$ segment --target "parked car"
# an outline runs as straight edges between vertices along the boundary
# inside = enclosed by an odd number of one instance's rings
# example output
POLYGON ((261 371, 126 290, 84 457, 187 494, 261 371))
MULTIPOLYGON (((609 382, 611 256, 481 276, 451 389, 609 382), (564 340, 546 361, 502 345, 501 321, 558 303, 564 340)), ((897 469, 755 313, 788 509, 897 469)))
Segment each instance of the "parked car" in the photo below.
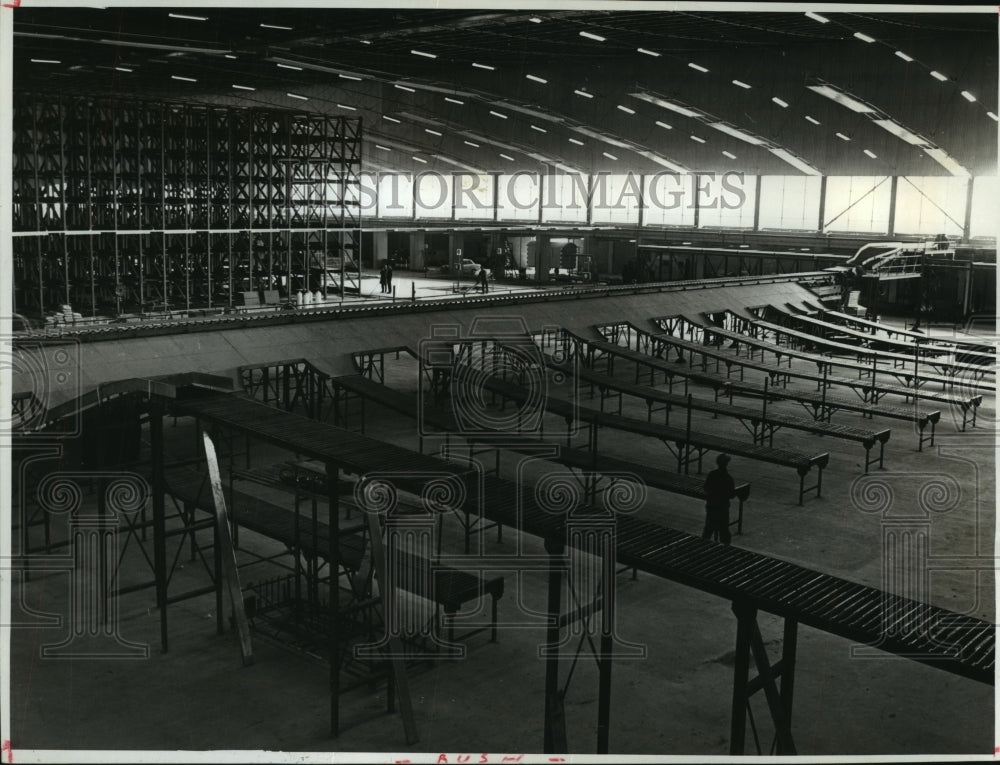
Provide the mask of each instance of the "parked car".
MULTIPOLYGON (((483 268, 479 263, 471 259, 466 258, 461 261, 459 268, 459 270, 462 275, 471 276, 477 275, 480 269, 483 268)), ((492 272, 487 267, 486 271, 488 277, 492 277, 492 272)))

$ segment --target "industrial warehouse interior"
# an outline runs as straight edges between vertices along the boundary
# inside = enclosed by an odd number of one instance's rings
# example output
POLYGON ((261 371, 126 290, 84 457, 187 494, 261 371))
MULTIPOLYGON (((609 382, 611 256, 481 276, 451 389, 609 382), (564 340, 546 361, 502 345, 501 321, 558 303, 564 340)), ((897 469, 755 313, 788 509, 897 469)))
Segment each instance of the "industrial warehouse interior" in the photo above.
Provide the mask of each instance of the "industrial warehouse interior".
POLYGON ((995 757, 996 311, 998 44, 996 7, 613 3, 341 5, 334 4, 42 5, 25 0, 0 7, 0 493, 0 663, 0 756, 10 761, 552 762, 757 757, 995 757))

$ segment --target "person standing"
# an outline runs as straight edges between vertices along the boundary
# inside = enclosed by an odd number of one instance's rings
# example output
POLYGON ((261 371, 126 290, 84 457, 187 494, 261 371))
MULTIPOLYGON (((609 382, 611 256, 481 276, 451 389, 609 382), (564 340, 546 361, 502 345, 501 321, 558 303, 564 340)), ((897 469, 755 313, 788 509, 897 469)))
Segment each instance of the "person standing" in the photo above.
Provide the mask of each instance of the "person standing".
POLYGON ((717 468, 709 472, 702 487, 706 497, 706 516, 702 539, 716 538, 723 544, 730 545, 731 538, 729 522, 729 508, 730 500, 735 494, 735 482, 726 469, 731 458, 726 453, 720 453, 716 459, 717 468))
POLYGON ((488 293, 488 278, 487 271, 485 267, 481 267, 478 273, 478 279, 481 290, 483 294, 488 293))
POLYGON ((384 294, 386 292, 387 282, 387 266, 383 263, 380 270, 380 292, 384 294))
POLYGON ((392 282, 393 272, 392 268, 391 263, 387 263, 386 268, 386 292, 392 294, 392 282))

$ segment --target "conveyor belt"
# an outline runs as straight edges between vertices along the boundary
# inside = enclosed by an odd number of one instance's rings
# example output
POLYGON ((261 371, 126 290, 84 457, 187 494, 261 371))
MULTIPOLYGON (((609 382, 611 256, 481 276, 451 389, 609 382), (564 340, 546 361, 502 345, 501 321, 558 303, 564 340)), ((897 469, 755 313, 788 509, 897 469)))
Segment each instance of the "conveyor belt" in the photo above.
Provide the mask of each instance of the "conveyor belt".
POLYGON ((958 356, 967 356, 974 363, 997 364, 996 342, 985 338, 979 341, 930 335, 887 325, 825 308, 821 306, 809 306, 805 306, 820 314, 820 319, 826 321, 828 317, 833 319, 832 323, 849 327, 855 326, 872 329, 871 335, 877 332, 885 332, 890 338, 896 336, 912 338, 920 341, 921 346, 940 346, 946 348, 953 346, 958 356))
POLYGON ((575 373, 580 381, 600 387, 608 388, 645 401, 684 409, 690 404, 692 409, 735 418, 755 423, 764 422, 772 428, 783 427, 801 430, 818 435, 824 435, 862 443, 869 450, 877 441, 883 444, 888 441, 891 431, 887 429, 875 430, 768 413, 766 415, 760 410, 692 397, 688 398, 647 386, 626 383, 584 367, 575 368, 571 365, 554 363, 546 361, 552 368, 565 374, 575 373))
MULTIPOLYGON (((604 340, 585 337, 566 331, 568 338, 592 348, 596 351, 624 359, 637 365, 661 372, 669 376, 675 375, 708 385, 716 392, 740 393, 755 396, 764 396, 763 386, 757 383, 734 381, 715 373, 688 370, 641 352, 631 350, 604 340)), ((772 388, 767 392, 770 398, 796 401, 814 408, 817 418, 822 414, 821 409, 838 409, 860 412, 867 416, 882 416, 914 422, 923 430, 928 424, 935 425, 940 419, 940 410, 923 410, 907 407, 891 407, 881 404, 875 405, 863 402, 859 399, 840 399, 817 393, 792 391, 785 389, 772 388)))
POLYGON ((690 354, 700 354, 703 359, 713 358, 729 367, 734 365, 742 369, 752 369, 766 373, 772 378, 796 378, 822 385, 833 385, 849 388, 867 396, 893 394, 908 398, 915 398, 964 408, 977 407, 983 398, 980 394, 960 395, 928 390, 914 386, 891 385, 859 379, 825 375, 764 362, 758 362, 727 354, 713 347, 681 339, 668 334, 647 333, 633 326, 633 330, 648 338, 651 343, 668 345, 686 351, 690 354))
MULTIPOLYGON (((747 346, 749 359, 753 359, 755 350, 760 352, 762 361, 766 352, 775 355, 777 366, 781 365, 782 359, 797 359, 814 363, 821 375, 824 369, 842 368, 856 372, 858 376, 871 378, 873 372, 884 379, 888 375, 902 382, 908 388, 915 379, 919 383, 941 383, 944 389, 959 387, 966 390, 982 390, 995 393, 996 385, 984 379, 975 379, 954 374, 940 374, 923 371, 915 372, 895 365, 889 366, 874 365, 835 356, 830 352, 822 353, 794 349, 788 346, 782 346, 719 327, 707 320, 696 321, 686 317, 678 317, 692 325, 700 328, 708 335, 726 339, 735 343, 735 355, 739 356, 739 345, 747 346)), ((648 332, 632 324, 636 331, 660 338, 663 332, 648 332)))
MULTIPOLYGON (((630 516, 616 517, 617 558, 622 564, 732 600, 749 601, 762 610, 796 619, 803 624, 983 682, 994 682, 995 627, 987 622, 893 595, 751 551, 722 545, 630 516), (883 629, 883 614, 922 611, 928 615, 927 632, 901 634, 883 629)), ((542 538, 566 539, 565 516, 538 502, 531 491, 523 491, 515 483, 489 475, 472 474, 465 465, 457 465, 272 408, 240 396, 219 394, 174 403, 177 413, 195 416, 311 458, 332 461, 343 469, 364 475, 375 471, 396 472, 401 489, 419 492, 423 482, 405 477, 408 470, 447 471, 463 479, 467 487, 464 509, 484 515, 489 519, 542 538)), ((582 508, 573 511, 572 520, 606 518, 604 511, 582 508)))
MULTIPOLYGON (((873 358, 877 361, 883 361, 903 364, 913 364, 916 358, 914 354, 906 354, 874 349, 823 338, 816 334, 789 327, 762 319, 747 320, 737 316, 738 321, 747 323, 751 327, 767 331, 813 345, 828 348, 831 352, 855 355, 858 358, 873 358)), ((919 363, 945 371, 949 374, 977 377, 993 370, 980 364, 961 364, 930 356, 921 356, 919 363)))
MULTIPOLYGON (((839 324, 829 322, 810 316, 793 314, 773 305, 769 306, 787 320, 792 322, 804 330, 824 338, 832 334, 839 333, 872 348, 881 348, 894 353, 900 353, 912 358, 913 354, 918 351, 928 355, 949 355, 954 352, 954 348, 945 347, 945 341, 909 333, 911 337, 921 338, 918 342, 882 338, 868 332, 864 332, 839 324)), ((986 354, 968 349, 961 354, 975 360, 977 366, 987 365, 994 368, 996 362, 996 354, 986 354)), ((956 368, 964 368, 970 365, 957 362, 948 362, 956 368)))

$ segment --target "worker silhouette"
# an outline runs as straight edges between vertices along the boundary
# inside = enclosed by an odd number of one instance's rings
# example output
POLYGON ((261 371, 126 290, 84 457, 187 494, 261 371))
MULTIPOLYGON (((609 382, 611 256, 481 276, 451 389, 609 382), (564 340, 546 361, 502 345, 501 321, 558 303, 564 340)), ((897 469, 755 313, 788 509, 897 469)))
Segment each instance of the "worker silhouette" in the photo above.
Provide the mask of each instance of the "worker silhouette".
POLYGON ((484 294, 488 293, 488 276, 487 271, 485 267, 481 267, 477 275, 477 279, 482 292, 484 294))
POLYGON ((717 468, 709 472, 705 480, 703 488, 706 498, 706 518, 702 538, 707 539, 714 538, 724 544, 730 544, 731 539, 729 521, 729 508, 730 500, 735 494, 735 481, 726 469, 731 458, 726 453, 720 453, 716 459, 717 468))

